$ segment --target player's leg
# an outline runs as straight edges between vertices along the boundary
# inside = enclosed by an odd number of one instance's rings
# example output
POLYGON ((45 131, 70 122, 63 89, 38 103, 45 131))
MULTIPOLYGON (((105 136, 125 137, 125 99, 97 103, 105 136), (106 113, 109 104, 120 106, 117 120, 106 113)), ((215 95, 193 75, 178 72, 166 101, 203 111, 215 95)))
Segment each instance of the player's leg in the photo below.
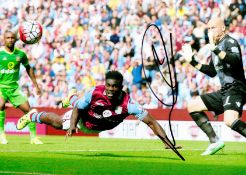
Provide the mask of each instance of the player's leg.
MULTIPOLYGON (((19 86, 18 88, 14 89, 12 89, 12 91, 9 95, 9 100, 13 105, 21 110, 26 114, 27 113, 31 110, 29 103, 26 96, 25 95, 21 90, 19 86)), ((28 125, 30 132, 30 143, 33 144, 44 144, 37 138, 36 131, 36 123, 31 123, 28 125)))
MULTIPOLYGON (((57 129, 68 130, 70 127, 70 121, 72 114, 73 110, 69 110, 71 111, 67 111, 63 116, 58 116, 58 115, 53 113, 39 112, 30 112, 20 118, 17 123, 17 129, 20 130, 24 128, 28 124, 31 122, 36 122, 42 124, 46 124, 51 126, 57 129)), ((83 133, 87 133, 89 134, 94 133, 98 133, 101 131, 92 130, 83 125, 83 123, 82 119, 79 119, 79 121, 77 121, 77 128, 81 130, 83 133)))
POLYGON ((240 115, 239 117, 239 113, 238 111, 230 110, 226 110, 224 113, 224 121, 227 126, 232 128, 234 130, 239 133, 243 136, 246 137, 246 123, 245 123, 239 119, 240 115))
POLYGON ((0 90, 0 144, 7 144, 8 142, 6 138, 6 136, 4 130, 4 124, 6 116, 5 109, 5 101, 3 97, 1 96, 3 95, 0 90))
POLYGON ((243 85, 236 83, 226 92, 226 93, 223 98, 224 106, 224 111, 225 109, 224 116, 224 121, 226 125, 234 130, 243 136, 246 137, 246 123, 240 120, 240 115, 241 117, 243 107, 245 103, 246 97, 246 87, 243 86, 243 85))
MULTIPOLYGON (((28 125, 30 133, 30 143, 33 144, 43 144, 37 136, 36 131, 37 133, 36 128, 36 123, 34 122, 30 122, 28 125)), ((26 114, 29 112, 35 112, 36 110, 37 109, 32 109, 31 111, 30 106, 27 100, 26 102, 25 102, 17 107, 20 109, 26 114)))
POLYGON ((189 102, 187 107, 188 111, 192 118, 201 129, 208 137, 210 141, 210 143, 215 143, 217 140, 218 142, 218 137, 217 137, 215 132, 212 127, 210 122, 207 116, 203 111, 207 111, 208 110, 206 106, 200 96, 199 96, 194 99, 193 99, 189 102))
POLYGON ((217 115, 223 112, 222 100, 221 99, 219 92, 215 92, 215 93, 206 94, 198 97, 190 102, 188 105, 188 110, 191 116, 196 123, 203 131, 208 137, 210 141, 210 145, 208 147, 201 155, 210 155, 214 154, 224 147, 225 146, 224 142, 220 141, 211 125, 211 124, 207 116, 203 111, 214 111, 217 115))
POLYGON ((72 89, 69 93, 67 97, 66 97, 62 100, 62 104, 63 108, 66 108, 71 105, 73 107, 78 106, 76 107, 81 106, 83 106, 84 105, 82 101, 80 100, 81 96, 82 95, 78 93, 76 89, 72 89))
POLYGON ((68 92, 68 96, 63 99, 62 102, 62 107, 65 108, 69 107, 71 104, 71 102, 70 101, 73 96, 76 96, 77 98, 77 90, 75 89, 71 89, 69 93, 68 92))
POLYGON ((37 112, 37 110, 33 110, 23 116, 18 120, 17 127, 18 130, 22 129, 28 125, 29 124, 35 122, 35 123, 46 124, 51 126, 57 129, 62 129, 63 123, 63 118, 58 115, 54 113, 42 112, 37 112))
POLYGON ((236 120, 232 123, 231 128, 242 135, 242 136, 246 137, 246 123, 242 121, 239 119, 236 120))

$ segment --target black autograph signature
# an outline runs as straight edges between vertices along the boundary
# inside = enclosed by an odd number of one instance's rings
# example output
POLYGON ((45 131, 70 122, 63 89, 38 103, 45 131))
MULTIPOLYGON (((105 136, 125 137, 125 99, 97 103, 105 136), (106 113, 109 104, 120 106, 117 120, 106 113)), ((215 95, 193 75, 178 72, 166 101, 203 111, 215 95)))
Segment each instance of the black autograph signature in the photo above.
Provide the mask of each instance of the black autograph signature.
POLYGON ((144 40, 147 34, 148 30, 152 27, 156 28, 160 36, 163 48, 165 52, 165 57, 161 60, 160 60, 155 47, 153 43, 151 43, 151 47, 155 63, 155 66, 159 72, 162 78, 165 82, 171 89, 172 99, 172 103, 170 104, 165 103, 165 102, 158 97, 152 88, 150 83, 148 80, 147 83, 150 89, 153 94, 158 100, 160 102, 164 105, 170 107, 171 109, 169 113, 169 124, 170 132, 173 140, 173 144, 167 137, 165 138, 161 138, 163 137, 159 136, 176 154, 183 160, 185 160, 183 156, 179 153, 175 147, 176 144, 175 139, 173 135, 171 124, 171 116, 174 106, 175 105, 177 101, 178 89, 175 66, 173 53, 172 38, 172 33, 170 33, 171 56, 171 60, 169 60, 167 51, 165 43, 163 37, 159 28, 154 24, 149 24, 146 29, 143 36, 142 41, 141 52, 141 56, 143 68, 144 75, 147 81, 147 78, 145 70, 143 54, 143 50, 144 40), (170 78, 169 81, 167 81, 161 69, 160 69, 163 64, 166 63, 165 65, 166 65, 168 69, 168 73, 170 78))

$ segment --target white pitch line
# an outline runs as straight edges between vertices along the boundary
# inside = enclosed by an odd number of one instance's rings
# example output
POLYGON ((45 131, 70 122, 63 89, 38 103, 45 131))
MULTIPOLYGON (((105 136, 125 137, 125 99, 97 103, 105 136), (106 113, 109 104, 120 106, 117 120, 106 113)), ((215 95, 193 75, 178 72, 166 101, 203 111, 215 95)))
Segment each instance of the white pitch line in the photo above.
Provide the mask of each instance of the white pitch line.
POLYGON ((43 173, 39 172, 41 173, 29 172, 22 172, 8 171, 0 171, 0 174, 26 174, 39 175, 57 175, 55 174, 51 174, 43 173))
MULTIPOLYGON (((0 150, 0 153, 12 152, 29 153, 49 152, 49 153, 56 152, 130 152, 137 151, 135 152, 144 151, 161 151, 166 150, 168 151, 172 149, 131 149, 115 150, 100 150, 94 149, 96 150, 91 149, 89 150, 83 149, 85 150, 54 150, 50 151, 50 150, 45 151, 41 150, 22 151, 20 150, 0 150)), ((179 149, 177 150, 186 151, 200 151, 205 149, 179 149)))

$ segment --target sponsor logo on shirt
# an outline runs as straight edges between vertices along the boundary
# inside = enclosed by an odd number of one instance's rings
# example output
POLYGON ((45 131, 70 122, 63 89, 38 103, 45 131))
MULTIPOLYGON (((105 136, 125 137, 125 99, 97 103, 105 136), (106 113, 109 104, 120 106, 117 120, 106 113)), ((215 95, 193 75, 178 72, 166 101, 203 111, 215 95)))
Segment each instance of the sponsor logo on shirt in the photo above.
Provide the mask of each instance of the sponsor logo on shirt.
POLYGON ((102 118, 102 116, 96 113, 94 113, 93 116, 98 119, 102 118))
POLYGON ((13 70, 7 69, 8 70, 3 69, 1 71, 0 69, 0 74, 12 74, 16 72, 16 70, 11 69, 13 70))

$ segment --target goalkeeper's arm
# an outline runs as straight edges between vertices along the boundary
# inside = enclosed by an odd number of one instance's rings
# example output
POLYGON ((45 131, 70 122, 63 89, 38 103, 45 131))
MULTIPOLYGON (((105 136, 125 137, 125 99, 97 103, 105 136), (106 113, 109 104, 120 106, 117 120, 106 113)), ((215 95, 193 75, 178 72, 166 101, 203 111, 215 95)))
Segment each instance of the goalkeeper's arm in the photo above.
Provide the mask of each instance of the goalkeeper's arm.
POLYGON ((191 59, 190 64, 203 73, 211 77, 215 77, 217 73, 214 66, 212 59, 210 61, 209 65, 201 64, 196 60, 194 56, 192 56, 192 61, 191 59))
POLYGON ((214 67, 214 65, 212 59, 210 61, 209 65, 201 64, 197 61, 192 50, 191 46, 189 44, 185 44, 182 48, 182 52, 181 53, 186 62, 188 62, 197 69, 207 75, 211 77, 214 77, 217 73, 214 67))

